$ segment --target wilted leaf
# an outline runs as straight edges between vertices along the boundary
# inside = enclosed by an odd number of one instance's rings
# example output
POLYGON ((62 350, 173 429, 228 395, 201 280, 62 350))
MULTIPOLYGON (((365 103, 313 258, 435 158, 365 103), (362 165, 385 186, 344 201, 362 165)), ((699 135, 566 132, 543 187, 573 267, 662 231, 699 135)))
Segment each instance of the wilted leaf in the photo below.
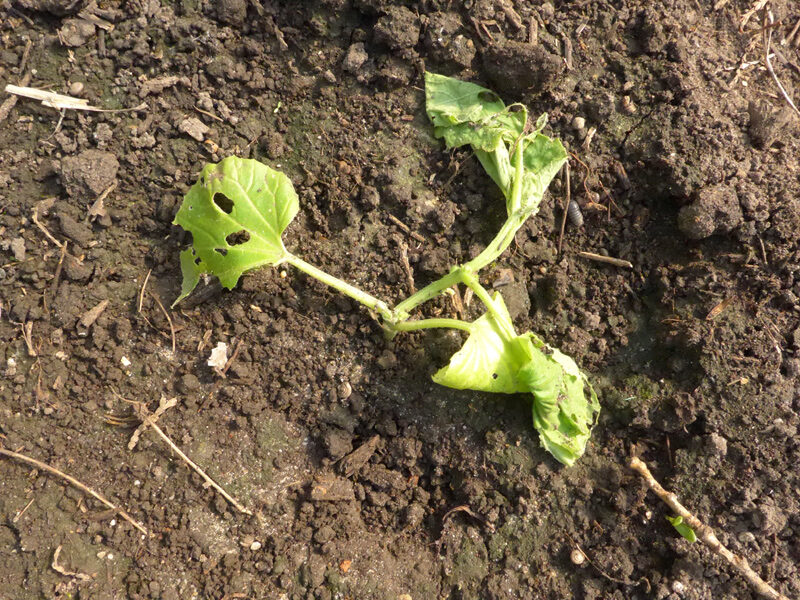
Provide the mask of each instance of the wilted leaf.
MULTIPOLYGON (((468 389, 499 393, 511 393, 527 391, 526 387, 517 380, 517 373, 526 359, 517 352, 515 346, 506 341, 502 333, 502 325, 488 312, 473 322, 470 335, 460 350, 452 356, 449 364, 438 371, 433 377, 433 382, 455 389, 468 389)), ((494 307, 510 325, 511 320, 501 295, 497 292, 493 298, 494 307)))

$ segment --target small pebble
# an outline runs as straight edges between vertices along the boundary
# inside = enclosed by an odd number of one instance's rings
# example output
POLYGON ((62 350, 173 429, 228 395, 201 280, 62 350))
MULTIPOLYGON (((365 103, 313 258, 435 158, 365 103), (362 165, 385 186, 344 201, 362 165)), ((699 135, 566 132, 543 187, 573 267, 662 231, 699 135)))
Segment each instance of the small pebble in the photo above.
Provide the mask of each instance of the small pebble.
POLYGON ((754 534, 750 532, 741 532, 737 537, 739 541, 744 544, 748 544, 755 543, 756 539, 754 534))
POLYGON ((249 547, 251 551, 257 551, 262 548, 262 544, 258 541, 253 541, 250 545, 249 547))
POLYGON ((81 81, 77 81, 70 84, 69 89, 69 95, 73 96, 77 96, 81 94, 84 89, 84 85, 81 81))
POLYGON ((337 395, 340 400, 345 400, 351 396, 352 392, 352 388, 348 381, 344 381, 338 385, 337 390, 337 395))
POLYGON ((580 131, 585 129, 586 121, 584 117, 576 116, 572 122, 572 126, 575 130, 580 131))
POLYGON ((624 96, 621 103, 623 111, 628 114, 633 114, 637 112, 637 108, 629 96, 624 96))
POLYGON ((570 557, 571 562, 576 565, 582 565, 585 561, 585 555, 581 551, 576 548, 571 552, 570 557))
POLYGON ((686 586, 682 582, 675 580, 677 581, 673 581, 670 587, 673 592, 679 595, 683 595, 686 591, 686 586))

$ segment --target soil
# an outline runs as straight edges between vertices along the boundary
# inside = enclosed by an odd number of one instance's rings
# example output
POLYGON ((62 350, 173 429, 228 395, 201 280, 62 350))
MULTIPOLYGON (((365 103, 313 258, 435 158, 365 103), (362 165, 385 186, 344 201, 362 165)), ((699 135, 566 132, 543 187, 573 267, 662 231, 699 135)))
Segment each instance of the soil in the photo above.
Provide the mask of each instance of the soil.
MULTIPOLYGON (((666 520, 669 513, 625 464, 632 452, 762 575, 791 598, 800 596, 800 252, 800 123, 765 66, 764 32, 771 32, 772 67, 790 96, 800 97, 799 9, 794 1, 769 1, 775 26, 747 0, 530 2, 506 0, 126 1, 13 0, 0 6, 0 81, 73 94, 111 112, 58 111, 21 98, 0 123, 0 428, 3 446, 49 463, 106 495, 152 531, 149 537, 60 479, 7 458, 0 459, 0 595, 7 599, 60 598, 510 599, 515 598, 747 599, 756 594, 703 546, 682 540, 666 520), (425 117, 421 74, 426 69, 478 82, 549 117, 548 130, 571 150, 571 195, 583 210, 584 225, 568 226, 558 251, 565 185, 561 177, 503 258, 482 275, 504 293, 520 331, 531 329, 578 360, 595 382, 604 409, 585 457, 564 469, 540 448, 526 397, 454 391, 435 386, 428 377, 460 345, 450 333, 401 335, 388 343, 368 313, 294 270, 266 269, 248 274, 230 293, 211 282, 184 304, 166 309, 181 289, 178 253, 186 240, 170 221, 203 165, 233 154, 261 160, 289 174, 301 198, 301 212, 286 234, 287 246, 308 261, 394 303, 410 290, 400 257, 404 246, 418 287, 479 252, 504 218, 500 196, 469 152, 445 152, 425 117), (156 407, 162 397, 179 399, 157 422, 172 440, 254 514, 242 515, 194 473, 151 429, 129 450, 132 429, 107 422, 131 414, 130 399, 156 407), (206 364, 211 351, 221 341, 234 356, 223 378, 206 364), (631 270, 584 260, 580 250, 629 260, 631 270), (591 560, 577 566, 569 558, 578 545, 591 560)), ((442 298, 429 310, 450 316, 454 306, 442 298)))

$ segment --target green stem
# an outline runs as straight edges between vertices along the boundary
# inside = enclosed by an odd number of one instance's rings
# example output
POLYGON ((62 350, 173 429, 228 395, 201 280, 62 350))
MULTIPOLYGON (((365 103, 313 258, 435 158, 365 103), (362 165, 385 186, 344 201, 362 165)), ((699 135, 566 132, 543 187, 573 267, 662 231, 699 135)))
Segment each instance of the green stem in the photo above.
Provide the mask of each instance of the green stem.
POLYGON ((285 261, 312 277, 346 295, 360 303, 369 309, 379 313, 384 320, 393 322, 394 318, 392 313, 385 302, 317 268, 291 253, 287 252, 285 261))
POLYGON ((395 320, 400 321, 405 321, 408 317, 408 313, 419 305, 439 295, 443 290, 461 282, 461 277, 457 270, 454 270, 450 273, 428 285, 397 305, 394 309, 395 320))
POLYGON ((450 318, 433 318, 413 321, 406 321, 394 324, 391 328, 396 331, 412 331, 435 328, 442 328, 457 329, 469 332, 472 332, 472 323, 450 318))
POLYGON ((506 338, 506 341, 510 341, 517 336, 512 323, 496 309, 491 297, 488 292, 479 282, 477 275, 465 269, 461 269, 462 278, 462 282, 469 287, 486 307, 488 311, 492 316, 506 338))
POLYGON ((508 217, 506 221, 495 237, 483 251, 476 257, 464 265, 464 267, 476 272, 493 262, 505 251, 514 239, 517 232, 524 223, 528 215, 524 214, 514 213, 508 217))
POLYGON ((461 267, 454 267, 449 274, 430 284, 403 301, 394 308, 393 313, 394 317, 391 321, 395 324, 407 320, 409 312, 421 304, 439 295, 443 290, 456 284, 464 282, 462 270, 474 273, 496 260, 508 247, 514 239, 515 235, 531 213, 521 211, 517 208, 521 205, 522 183, 524 173, 523 156, 523 145, 521 137, 515 144, 515 149, 513 157, 514 165, 514 180, 512 185, 511 196, 508 204, 512 212, 494 238, 478 256, 461 267))
POLYGON ((510 198, 507 205, 511 211, 505 222, 494 238, 478 256, 463 266, 476 273, 495 260, 509 247, 515 236, 530 214, 518 211, 521 204, 522 182, 524 174, 523 155, 523 145, 521 139, 516 141, 513 159, 515 169, 510 198))

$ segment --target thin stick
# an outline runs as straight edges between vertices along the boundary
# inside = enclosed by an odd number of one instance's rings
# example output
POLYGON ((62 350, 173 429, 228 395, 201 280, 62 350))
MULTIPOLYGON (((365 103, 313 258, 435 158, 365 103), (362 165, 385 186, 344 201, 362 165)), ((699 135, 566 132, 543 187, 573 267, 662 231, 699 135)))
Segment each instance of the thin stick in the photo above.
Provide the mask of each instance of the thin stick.
POLYGON ((744 577, 759 594, 774 600, 790 600, 786 596, 777 591, 764 581, 749 565, 746 559, 734 554, 721 543, 711 528, 702 522, 679 502, 675 494, 664 489, 661 485, 653 476, 645 463, 636 457, 632 457, 629 466, 641 475, 649 488, 696 532, 699 539, 715 554, 724 559, 744 577))
POLYGON ((131 439, 130 448, 135 445, 135 441, 141 433, 146 427, 150 427, 169 445, 171 449, 205 480, 207 484, 216 490, 238 510, 242 513, 252 516, 253 513, 240 504, 209 476, 195 463, 175 445, 172 441, 154 421, 166 410, 177 403, 177 399, 173 398, 168 400, 163 396, 159 407, 154 414, 150 414, 146 407, 143 403, 130 401, 126 400, 114 392, 115 395, 125 401, 133 404, 136 409, 137 415, 141 422, 131 439))
POLYGON ((401 264, 405 273, 408 287, 409 287, 409 293, 413 295, 417 291, 415 285, 413 274, 409 261, 408 254, 408 247, 406 243, 401 240, 398 245, 399 245, 401 264))
POLYGON ((625 268, 633 268, 633 264, 626 260, 597 254, 589 252, 585 252, 578 252, 578 256, 591 260, 625 268))
POLYGON ((67 242, 65 241, 61 249, 60 257, 56 269, 50 291, 51 298, 55 297, 60 280, 62 270, 63 266, 63 262, 65 258, 67 250, 67 242))
MULTIPOLYGON (((770 50, 772 34, 772 28, 773 27, 769 27, 768 31, 764 31, 765 55, 765 63, 773 79, 777 85, 785 99, 798 116, 800 116, 800 111, 795 104, 778 78, 775 72, 770 59, 770 50)), ((771 26, 774 21, 771 9, 767 14, 768 14, 769 25, 771 26)))
POLYGON ((143 110, 147 108, 147 104, 143 103, 133 108, 119 109, 103 109, 89 105, 88 100, 60 94, 40 89, 23 86, 9 85, 5 86, 5 91, 11 94, 41 101, 42 105, 61 110, 68 109, 107 113, 126 112, 143 110))
POLYGON ((227 372, 238 356, 241 349, 242 344, 242 340, 241 338, 237 340, 231 355, 227 360, 224 366, 221 371, 224 378, 227 372))
POLYGON ((16 523, 29 508, 32 504, 34 502, 35 498, 31 498, 31 499, 23 509, 18 512, 12 520, 12 523, 16 523))
POLYGON ((569 204, 571 200, 570 170, 569 165, 569 159, 565 163, 565 167, 564 178, 566 190, 563 203, 562 204, 562 216, 558 244, 558 255, 560 255, 562 251, 562 246, 569 204))
POLYGON ((252 516, 252 512, 240 504, 209 476, 174 444, 165 433, 161 430, 159 426, 154 423, 150 425, 168 445, 208 483, 212 487, 216 490, 238 510, 244 514, 252 516))
POLYGON ((224 120, 218 116, 202 109, 197 106, 192 107, 200 113, 205 115, 220 122, 224 122, 224 120))
MULTIPOLYGON (((16 104, 19 97, 15 95, 12 95, 6 99, 0 107, 0 123, 7 118, 10 112, 16 104)), ((19 83, 24 86, 30 83, 31 77, 30 72, 24 74, 19 83)))
POLYGON ((32 220, 37 227, 44 233, 46 237, 52 241, 57 247, 61 248, 64 245, 56 239, 45 227, 39 220, 39 216, 38 213, 41 202, 36 204, 32 212, 32 220))
POLYGON ((798 20, 791 31, 789 35, 784 38, 783 42, 785 42, 785 44, 790 44, 794 38, 800 28, 800 19, 798 19, 798 20))
POLYGON ((42 462, 22 454, 0 447, 0 455, 4 455, 18 460, 27 463, 64 479, 82 491, 92 496, 105 505, 120 515, 120 516, 146 535, 149 535, 148 530, 122 509, 112 503, 104 497, 76 479, 53 467, 42 462))
POLYGON ((168 312, 160 300, 157 294, 153 292, 148 292, 154 300, 166 318, 168 322, 170 330, 171 338, 171 348, 174 355, 176 348, 176 337, 173 322, 168 312))
POLYGON ((94 578, 92 576, 84 573, 68 571, 57 562, 63 545, 59 545, 55 550, 52 561, 51 566, 55 571, 64 576, 73 577, 82 581, 90 581, 94 578))
POLYGON ((145 292, 146 287, 150 277, 152 270, 150 269, 147 274, 143 282, 139 295, 137 308, 137 312, 140 313, 142 310, 143 300, 145 292))
POLYGON ((389 219, 391 221, 401 229, 408 235, 417 241, 423 243, 427 240, 416 232, 411 230, 408 226, 399 219, 391 214, 386 215, 389 219))

